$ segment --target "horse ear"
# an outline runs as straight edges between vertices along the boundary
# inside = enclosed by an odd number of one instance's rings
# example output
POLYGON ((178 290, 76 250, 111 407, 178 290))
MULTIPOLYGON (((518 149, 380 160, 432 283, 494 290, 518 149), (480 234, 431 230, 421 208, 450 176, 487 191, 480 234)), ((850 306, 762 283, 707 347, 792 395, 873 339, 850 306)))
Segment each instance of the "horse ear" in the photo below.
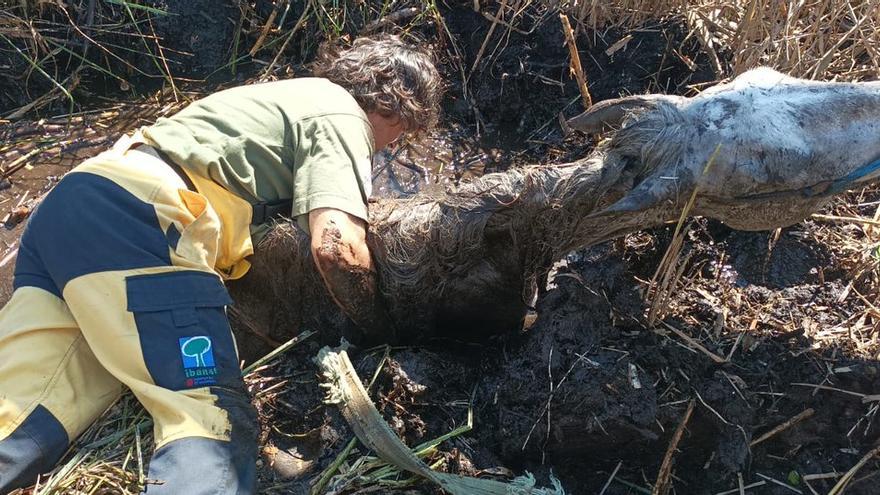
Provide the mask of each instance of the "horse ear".
POLYGON ((602 101, 594 105, 581 114, 567 121, 568 126, 586 133, 595 133, 619 127, 625 117, 629 114, 640 109, 650 108, 659 102, 668 98, 664 95, 639 95, 602 101))

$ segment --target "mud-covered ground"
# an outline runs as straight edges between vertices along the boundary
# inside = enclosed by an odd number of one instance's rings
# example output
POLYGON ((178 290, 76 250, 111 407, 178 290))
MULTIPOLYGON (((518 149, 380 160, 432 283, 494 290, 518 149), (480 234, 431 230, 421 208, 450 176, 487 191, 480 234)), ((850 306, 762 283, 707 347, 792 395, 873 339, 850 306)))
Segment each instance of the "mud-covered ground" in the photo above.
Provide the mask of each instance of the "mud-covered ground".
MULTIPOLYGON (((855 356, 844 326, 834 344, 816 338, 839 324, 842 316, 860 310, 837 302, 849 281, 846 273, 833 273, 820 282, 815 271, 832 261, 818 243, 801 237, 808 229, 797 227, 783 233, 771 252, 767 248, 770 234, 732 232, 719 225, 699 225, 695 235, 691 265, 700 268, 676 299, 689 310, 666 321, 697 339, 712 352, 731 359, 723 365, 694 350, 661 325, 653 331, 644 326, 643 280, 649 279, 663 251, 665 231, 638 236, 652 238, 650 244, 616 243, 573 254, 538 302, 536 323, 520 337, 478 344, 448 343, 428 348, 394 349, 380 374, 375 399, 388 420, 411 446, 441 435, 464 423, 469 407, 475 411, 475 430, 443 447, 451 470, 468 474, 532 471, 546 478, 552 471, 571 493, 598 493, 620 462, 615 480, 604 493, 631 494, 650 489, 675 429, 692 397, 697 404, 675 456, 674 493, 716 493, 737 487, 737 473, 742 473, 745 484, 766 481, 752 493, 791 493, 764 477, 777 479, 807 494, 803 475, 846 472, 877 440, 876 402, 865 404, 855 395, 796 384, 821 384, 859 394, 873 394, 880 388, 880 362, 855 356), (751 441, 809 408, 813 416, 751 448, 751 441), (767 308, 750 314, 756 323, 747 327, 718 320, 725 307, 734 315, 750 306, 767 308)), ((300 377, 266 410, 274 431, 293 433, 319 428, 327 444, 325 454, 331 460, 351 436, 332 407, 322 408, 308 358, 317 350, 317 344, 294 351, 288 363, 290 375, 300 377)), ((876 494, 876 466, 863 471, 847 493, 876 494)), ((382 350, 360 354, 359 373, 366 380, 373 374, 382 350)), ((272 434, 269 440, 283 450, 299 445, 283 435, 272 434)), ((819 493, 827 493, 837 478, 809 482, 819 493)), ((293 481, 285 490, 301 485, 293 481)))
MULTIPOLYGON (((425 347, 389 349, 360 349, 352 353, 361 378, 367 381, 382 364, 372 395, 384 417, 410 446, 435 438, 463 424, 472 410, 474 429, 443 444, 431 462, 452 472, 503 478, 529 470, 545 485, 552 471, 570 494, 649 494, 674 432, 691 400, 695 408, 675 453, 671 494, 735 493, 740 475, 748 493, 824 493, 878 441, 877 400, 863 403, 861 395, 880 394, 876 320, 880 313, 856 296, 868 288, 843 258, 843 249, 828 244, 827 226, 808 222, 777 233, 737 233, 717 223, 699 220, 691 226, 682 255, 685 267, 675 294, 663 304, 666 317, 651 329, 646 323, 646 289, 670 241, 671 229, 656 229, 570 255, 549 280, 536 305, 533 323, 519 335, 478 342, 440 340, 425 347), (812 416, 752 447, 761 435, 810 408, 812 416), (719 364, 683 340, 673 329, 684 333, 727 362, 719 364)), ((442 128, 421 141, 384 154, 375 164, 376 193, 404 196, 517 164, 559 162, 583 156, 592 144, 583 136, 566 136, 558 121, 582 110, 579 93, 568 72, 568 53, 555 15, 494 36, 475 65, 491 22, 468 7, 444 7, 443 16, 462 57, 457 59, 450 43, 436 45, 449 86, 442 128), (476 67, 466 85, 460 75, 476 67)), ((251 382, 264 427, 261 489, 262 493, 304 493, 353 436, 334 407, 325 405, 312 359, 320 345, 308 339, 251 382)), ((581 34, 578 41, 594 101, 645 91, 685 94, 716 78, 696 43, 675 20, 669 20, 635 30, 610 29, 581 34)), ((43 163, 12 175, 12 187, 0 191, 0 209, 4 214, 39 197, 75 162, 69 159, 59 163, 43 163)), ((860 469, 847 494, 877 494, 880 468, 874 460, 860 469)), ((11 280, 11 257, 21 225, 0 234, 6 245, 0 267, 6 291, 11 280)), ((346 493, 433 493, 431 486, 359 488, 354 483, 346 493)), ((856 198, 855 214, 873 216, 880 194, 870 191, 856 198)), ((871 240, 863 226, 851 225, 836 231, 868 246, 871 240)), ((220 36, 204 18, 202 37, 220 36)), ((357 446, 344 468, 367 451, 357 446)), ((182 51, 202 46, 194 39, 182 51)), ((253 338, 239 328, 239 340, 253 338)))
MULTIPOLYGON (((810 223, 775 234, 735 232, 715 222, 699 221, 693 226, 682 257, 687 260, 683 286, 669 302, 669 317, 652 329, 645 324, 645 290, 668 245, 672 229, 660 229, 570 255, 538 300, 534 324, 521 335, 478 343, 442 341, 423 348, 393 349, 379 376, 374 397, 387 420, 411 446, 439 436, 463 424, 470 408, 474 413, 474 431, 446 443, 437 459, 451 471, 473 475, 502 475, 530 470, 546 483, 553 472, 570 493, 649 494, 672 435, 692 398, 696 407, 676 452, 671 493, 717 493, 737 489, 739 475, 750 493, 826 493, 877 439, 876 402, 863 404, 859 396, 797 384, 820 384, 859 394, 873 394, 880 386, 878 355, 866 360, 847 337, 865 307, 845 293, 854 273, 843 269, 810 223), (689 335, 729 362, 719 365, 675 336, 669 325, 689 335), (798 424, 750 447, 761 435, 810 408, 814 413, 798 424)), ((377 190, 387 195, 405 195, 518 163, 563 161, 582 155, 590 144, 577 136, 563 136, 557 116, 580 112, 579 94, 567 74, 567 53, 556 23, 546 23, 525 40, 515 34, 484 77, 469 88, 478 106, 477 113, 453 86, 443 131, 402 151, 377 169, 377 190)), ((606 31, 584 58, 594 100, 647 91, 690 92, 689 86, 714 79, 695 45, 680 46, 683 35, 679 26, 669 23, 636 32, 606 31), (627 35, 633 35, 626 47, 610 56, 605 50, 627 35), (701 64, 694 73, 682 59, 689 56, 701 64)), ((286 451, 314 461, 311 473, 333 461, 352 435, 332 407, 322 407, 308 359, 319 347, 315 343, 291 352, 287 374, 298 377, 280 397, 281 402, 263 405, 272 428, 267 441, 283 453, 276 458, 281 465, 303 467, 282 454, 286 451), (288 435, 310 431, 309 449, 288 435)), ((485 22, 462 9, 449 24, 473 54, 485 37, 485 22)), ((847 493, 876 493, 876 464, 861 472, 847 493)), ((384 349, 358 353, 359 372, 366 381, 374 374, 384 349)), ((285 481, 267 472, 278 492, 305 490, 310 479, 285 481)))

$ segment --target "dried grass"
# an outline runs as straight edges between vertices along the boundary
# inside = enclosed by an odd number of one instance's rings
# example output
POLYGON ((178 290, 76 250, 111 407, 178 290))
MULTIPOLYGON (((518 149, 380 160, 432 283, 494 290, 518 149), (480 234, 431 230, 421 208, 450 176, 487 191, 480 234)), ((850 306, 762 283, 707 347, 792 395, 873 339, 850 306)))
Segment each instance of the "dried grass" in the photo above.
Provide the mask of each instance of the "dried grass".
MULTIPOLYGON (((880 0, 853 0, 782 2, 775 0, 619 0, 608 2, 596 0, 507 0, 492 2, 474 2, 474 6, 492 25, 477 59, 465 62, 460 57, 459 41, 449 34, 435 0, 308 1, 278 0, 270 11, 259 11, 243 1, 228 65, 218 71, 232 70, 249 58, 263 68, 262 79, 289 75, 291 67, 282 61, 308 61, 321 41, 390 29, 408 36, 427 26, 437 34, 437 47, 449 51, 451 62, 460 65, 464 83, 480 71, 506 45, 510 31, 528 34, 561 11, 571 15, 580 34, 587 31, 601 35, 610 25, 634 30, 663 18, 684 19, 692 35, 702 44, 717 74, 730 78, 758 65, 766 65, 797 77, 848 80, 875 78, 880 74, 880 0)), ((10 2, 0 8, 0 53, 14 54, 15 63, 3 76, 29 88, 40 88, 28 104, 7 114, 6 118, 19 118, 65 98, 72 108, 80 82, 102 76, 127 89, 131 75, 164 78, 171 88, 177 87, 166 54, 171 51, 155 33, 151 19, 163 15, 161 10, 142 5, 139 1, 100 2, 80 0, 66 7, 64 2, 10 2), (149 70, 129 61, 134 53, 151 61, 149 70)))
POLYGON ((880 3, 874 0, 854 0, 782 2, 774 0, 740 0, 730 1, 708 0, 626 0, 610 2, 573 0, 562 4, 584 26, 596 31, 610 24, 634 28, 656 19, 671 16, 683 16, 692 32, 709 54, 718 73, 733 77, 759 65, 766 65, 793 76, 813 79, 856 80, 877 78, 880 74, 880 3))

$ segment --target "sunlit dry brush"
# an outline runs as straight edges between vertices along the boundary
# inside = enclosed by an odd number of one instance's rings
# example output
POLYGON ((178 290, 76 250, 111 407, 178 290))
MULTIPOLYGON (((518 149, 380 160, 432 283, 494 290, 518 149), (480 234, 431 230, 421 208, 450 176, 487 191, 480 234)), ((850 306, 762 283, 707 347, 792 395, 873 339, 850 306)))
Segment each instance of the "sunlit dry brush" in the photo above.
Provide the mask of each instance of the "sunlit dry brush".
POLYGON ((668 16, 684 16, 692 34, 702 43, 718 74, 738 75, 755 66, 769 66, 791 76, 812 79, 860 80, 877 78, 880 74, 880 5, 875 1, 852 0, 788 2, 769 0, 690 0, 678 1, 622 0, 611 2, 573 0, 562 3, 562 8, 568 11, 585 27, 596 30, 610 23, 627 27, 638 26, 668 16))

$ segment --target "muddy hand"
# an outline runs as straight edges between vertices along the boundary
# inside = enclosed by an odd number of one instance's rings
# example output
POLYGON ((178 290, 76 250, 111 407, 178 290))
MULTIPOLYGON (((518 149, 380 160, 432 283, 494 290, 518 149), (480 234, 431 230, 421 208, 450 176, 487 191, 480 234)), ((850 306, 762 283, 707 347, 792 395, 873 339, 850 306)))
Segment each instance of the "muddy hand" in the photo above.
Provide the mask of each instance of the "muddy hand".
POLYGON ((879 178, 880 171, 880 83, 828 83, 791 78, 765 67, 747 72, 726 84, 718 85, 693 98, 662 95, 635 96, 602 102, 568 122, 573 128, 592 133, 610 129, 610 138, 602 142, 596 152, 606 153, 606 162, 623 165, 623 182, 629 181, 632 190, 597 216, 623 213, 675 220, 696 187, 699 193, 692 214, 710 216, 742 230, 762 230, 794 224, 822 206, 831 196, 879 178), (719 150, 710 167, 706 167, 715 150, 719 150))

